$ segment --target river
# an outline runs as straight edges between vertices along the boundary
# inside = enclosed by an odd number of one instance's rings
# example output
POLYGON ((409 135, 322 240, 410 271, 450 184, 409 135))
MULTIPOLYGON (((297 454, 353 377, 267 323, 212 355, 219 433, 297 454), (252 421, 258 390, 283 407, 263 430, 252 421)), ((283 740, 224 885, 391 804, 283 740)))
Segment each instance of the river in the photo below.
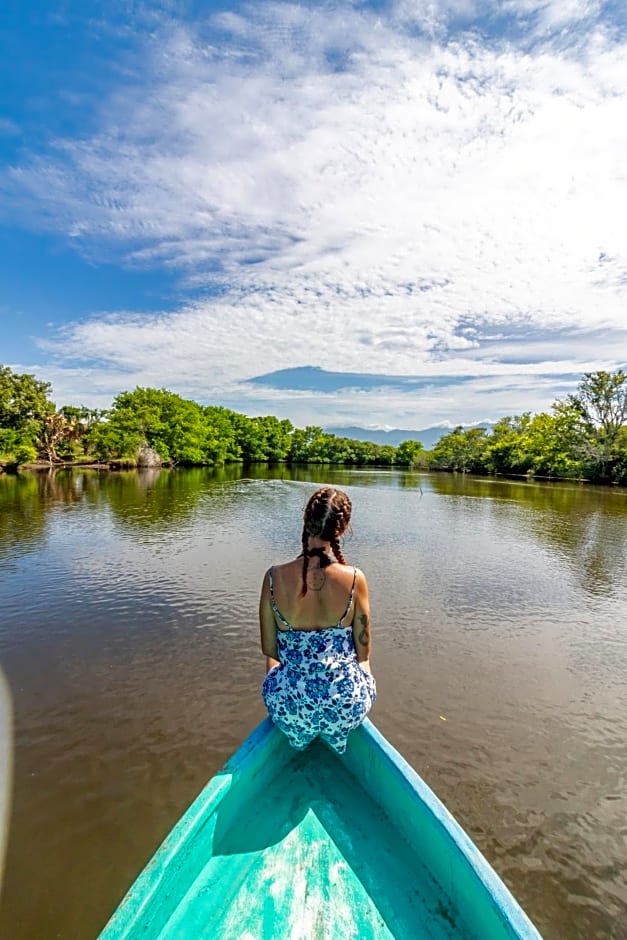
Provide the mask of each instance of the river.
POLYGON ((259 692, 265 666, 258 648, 257 597, 265 568, 299 553, 302 507, 317 484, 331 483, 347 490, 353 502, 353 525, 343 552, 368 575, 373 617, 373 666, 380 693, 371 718, 442 799, 486 855, 548 940, 624 940, 627 936, 627 493, 624 489, 503 481, 444 474, 314 469, 228 469, 103 473, 80 471, 0 477, 0 658, 12 691, 15 714, 15 761, 13 805, 0 918, 0 936, 14 940, 82 940, 96 936, 131 882, 190 801, 265 714, 259 692))

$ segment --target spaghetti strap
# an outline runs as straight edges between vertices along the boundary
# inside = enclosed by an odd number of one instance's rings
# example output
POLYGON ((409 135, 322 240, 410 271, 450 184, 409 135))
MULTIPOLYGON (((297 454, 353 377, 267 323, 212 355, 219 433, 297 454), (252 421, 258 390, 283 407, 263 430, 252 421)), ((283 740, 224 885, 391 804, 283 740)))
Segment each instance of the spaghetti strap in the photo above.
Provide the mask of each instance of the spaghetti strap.
POLYGON ((270 593, 271 597, 271 603, 272 609, 275 615, 286 628, 290 631, 294 629, 292 625, 282 614, 278 608, 275 600, 273 583, 272 566, 268 572, 270 593))
POLYGON ((353 602, 356 583, 357 572, 357 568, 355 566, 352 585, 346 608, 343 615, 338 622, 338 626, 342 625, 343 622, 350 610, 353 602))
MULTIPOLYGON (((376 683, 374 677, 358 662, 352 628, 340 622, 331 628, 281 630, 278 618, 276 639, 279 664, 268 671, 263 684, 262 695, 271 719, 293 748, 302 750, 319 736, 337 753, 344 753, 349 733, 363 722, 376 698, 376 683)), ((343 621, 355 599, 357 572, 355 568, 349 599, 343 621)))
MULTIPOLYGON (((277 619, 287 631, 295 631, 294 627, 284 616, 279 609, 275 600, 272 570, 272 567, 268 571, 268 578, 272 609, 277 619)), ((339 621, 331 627, 325 628, 317 628, 311 631, 305 631, 314 633, 327 629, 335 629, 339 627, 343 627, 343 622, 349 613, 353 603, 355 591, 357 574, 357 568, 354 568, 353 580, 347 604, 343 614, 339 621)))

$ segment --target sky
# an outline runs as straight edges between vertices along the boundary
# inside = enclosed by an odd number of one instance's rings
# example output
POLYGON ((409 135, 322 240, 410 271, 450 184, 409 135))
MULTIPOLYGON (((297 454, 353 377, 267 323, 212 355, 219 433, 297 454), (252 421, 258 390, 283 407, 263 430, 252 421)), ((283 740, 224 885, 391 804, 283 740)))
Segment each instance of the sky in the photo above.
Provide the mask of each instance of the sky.
POLYGON ((627 361, 627 6, 618 0, 424 0, 220 3, 191 0, 3 1, 0 20, 0 363, 50 382, 55 403, 107 408, 118 393, 139 386, 164 387, 196 401, 328 427, 418 428, 495 420, 505 415, 543 411, 575 390, 585 372, 624 367, 627 361))

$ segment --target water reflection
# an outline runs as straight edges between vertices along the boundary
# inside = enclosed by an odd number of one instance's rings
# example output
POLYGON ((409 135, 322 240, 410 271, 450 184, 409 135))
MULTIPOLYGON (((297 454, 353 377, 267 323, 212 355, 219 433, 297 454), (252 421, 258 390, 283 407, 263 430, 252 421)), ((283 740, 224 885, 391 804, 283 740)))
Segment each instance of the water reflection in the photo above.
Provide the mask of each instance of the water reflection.
MULTIPOLYGON (((499 502, 512 501, 527 511, 517 513, 517 525, 521 532, 528 532, 536 540, 547 545, 553 553, 565 558, 585 591, 595 596, 610 595, 621 586, 627 576, 627 493, 622 489, 612 489, 573 484, 561 485, 542 483, 527 483, 468 477, 462 474, 437 474, 428 478, 433 490, 439 494, 456 498, 463 497, 499 502)), ((504 517, 510 514, 510 510, 505 510, 500 514, 504 517)))
POLYGON ((175 528, 186 524, 202 491, 204 482, 209 478, 208 472, 202 469, 182 472, 164 469, 160 470, 144 470, 137 472, 117 472, 108 476, 104 484, 108 506, 116 520, 121 526, 141 530, 165 525, 169 528, 175 528))
POLYGON ((528 909, 548 940, 618 939, 627 911, 624 829, 627 753, 627 583, 624 548, 627 525, 624 493, 576 486, 562 487, 439 475, 316 468, 261 468, 100 474, 90 471, 0 479, 1 563, 2 613, 0 647, 16 701, 16 790, 0 934, 14 939, 95 936, 130 882, 197 791, 262 715, 256 605, 261 576, 267 566, 299 552, 301 511, 315 486, 328 482, 347 489, 354 503, 353 532, 344 549, 349 560, 364 567, 371 585, 379 698, 373 719, 452 808, 528 909))
POLYGON ((17 555, 35 549, 44 540, 47 520, 45 489, 36 475, 10 475, 0 473, 0 563, 13 561, 17 555))

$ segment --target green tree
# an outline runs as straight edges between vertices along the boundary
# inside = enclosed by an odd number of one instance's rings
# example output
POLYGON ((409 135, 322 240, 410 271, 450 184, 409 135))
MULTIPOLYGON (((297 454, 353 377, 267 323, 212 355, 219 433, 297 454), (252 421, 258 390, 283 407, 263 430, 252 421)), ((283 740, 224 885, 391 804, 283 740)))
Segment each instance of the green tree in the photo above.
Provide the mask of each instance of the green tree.
POLYGON ((531 468, 531 457, 525 452, 525 439, 531 423, 531 416, 528 412, 518 416, 508 416, 501 419, 494 425, 488 439, 487 450, 487 459, 489 469, 497 473, 525 473, 531 468))
POLYGON ((267 439, 264 424, 264 419, 256 417, 252 418, 242 414, 236 414, 234 421, 236 440, 241 451, 243 460, 247 463, 262 462, 268 459, 267 439))
POLYGON ((535 415, 530 422, 521 444, 521 451, 524 456, 526 468, 535 474, 571 478, 581 478, 583 470, 583 463, 578 453, 578 449, 581 436, 577 415, 569 405, 555 409, 552 415, 542 413, 535 415))
POLYGON ((250 462, 267 461, 273 462, 286 460, 290 452, 292 441, 293 426, 289 420, 280 420, 274 416, 252 417, 238 415, 235 423, 238 431, 238 441, 244 459, 250 462))
POLYGON ((408 440, 403 442, 396 448, 396 457, 395 462, 403 466, 414 467, 420 464, 424 458, 424 448, 422 442, 414 440, 408 440))
POLYGON ((37 458, 37 448, 31 443, 20 433, 10 429, 4 429, 0 428, 0 464, 11 469, 15 469, 21 465, 34 462, 37 458))
POLYGON ((451 432, 440 439, 432 450, 432 463, 436 468, 456 470, 462 472, 483 473, 489 468, 489 461, 488 441, 485 428, 472 428, 464 430, 463 426, 458 426, 451 432))
POLYGON ((43 418, 56 410, 49 398, 51 387, 50 383, 40 381, 30 374, 15 374, 9 367, 0 365, 0 428, 31 434, 35 432, 38 424, 43 418))
MULTIPOLYGON (((580 447, 588 473, 595 479, 606 481, 614 477, 613 471, 617 460, 616 449, 621 433, 627 422, 627 373, 620 369, 613 373, 601 370, 593 373, 585 373, 576 394, 567 396, 566 406, 571 408, 579 419, 583 437, 580 447)), ((557 403, 556 408, 564 407, 562 403, 557 403)))
POLYGON ((221 466, 228 462, 237 462, 242 460, 242 448, 236 433, 237 420, 240 416, 235 412, 219 406, 205 406, 203 410, 206 428, 205 439, 205 446, 206 464, 221 466))
POLYGON ((391 466, 396 463, 397 452, 395 446, 388 444, 380 444, 382 445, 377 445, 375 455, 375 463, 380 466, 391 466))
POLYGON ((145 441, 167 462, 189 464, 206 462, 206 439, 208 426, 201 406, 165 389, 138 388, 131 392, 124 392, 117 396, 105 422, 99 427, 94 439, 100 457, 135 460, 140 444, 145 441))
POLYGON ((324 449, 323 453, 325 461, 335 464, 352 464, 355 460, 354 442, 346 438, 337 436, 333 434, 326 434, 324 437, 324 449))
POLYGON ((65 460, 78 459, 95 453, 94 442, 97 430, 107 416, 107 411, 99 409, 91 409, 84 406, 75 406, 65 405, 58 411, 68 425, 68 433, 59 444, 57 449, 60 456, 65 460))
POLYGON ((483 428, 457 428, 440 439, 431 453, 425 452, 419 441, 404 441, 398 448, 334 436, 313 425, 301 429, 273 416, 251 417, 217 406, 202 406, 164 389, 139 388, 119 394, 108 412, 66 405, 57 412, 49 397, 51 386, 28 374, 19 375, 6 366, 0 366, 0 464, 16 466, 40 457, 51 462, 94 454, 100 458, 135 461, 140 444, 145 440, 166 462, 217 466, 236 461, 288 461, 292 463, 322 463, 367 466, 378 465, 425 466, 469 472, 530 473, 564 477, 589 477, 598 481, 627 483, 627 375, 624 371, 585 373, 577 393, 553 404, 552 414, 523 415, 501 418, 489 436, 483 428))
POLYGON ((291 437, 291 445, 288 457, 290 462, 297 463, 308 462, 310 459, 316 461, 315 453, 323 433, 322 428, 317 426, 306 426, 305 429, 295 429, 291 437))
POLYGON ((15 373, 9 367, 0 365, 0 458, 4 463, 15 466, 35 460, 41 448, 41 439, 45 420, 55 413, 55 407, 48 397, 51 390, 50 384, 37 379, 32 375, 15 373))
POLYGON ((291 444, 291 438, 294 428, 291 422, 286 419, 280 420, 273 416, 267 416, 260 419, 265 434, 267 459, 271 461, 282 461, 286 460, 290 450, 291 444))
POLYGON ((623 426, 619 431, 616 438, 611 456, 613 461, 614 474, 616 483, 627 486, 627 426, 623 426))
POLYGON ((503 418, 495 424, 488 439, 488 468, 498 473, 523 474, 534 474, 563 477, 579 477, 581 473, 581 461, 577 458, 575 446, 578 438, 576 424, 578 420, 569 406, 551 415, 543 412, 533 416, 528 412, 520 416, 503 418))

